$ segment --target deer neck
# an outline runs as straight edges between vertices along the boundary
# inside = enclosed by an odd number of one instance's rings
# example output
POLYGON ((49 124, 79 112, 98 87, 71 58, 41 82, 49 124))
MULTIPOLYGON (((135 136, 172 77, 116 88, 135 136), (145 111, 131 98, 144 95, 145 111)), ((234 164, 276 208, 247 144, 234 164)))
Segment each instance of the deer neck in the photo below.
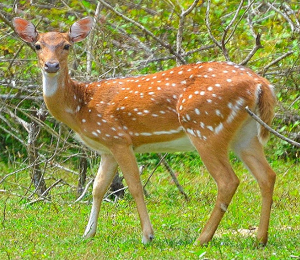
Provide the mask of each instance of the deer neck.
POLYGON ((74 115, 75 110, 74 97, 76 93, 80 93, 80 83, 74 82, 67 73, 68 69, 64 70, 61 69, 58 73, 54 74, 48 73, 42 71, 43 77, 43 94, 46 105, 52 115, 57 119, 72 128, 76 131, 76 124, 75 120, 74 115))

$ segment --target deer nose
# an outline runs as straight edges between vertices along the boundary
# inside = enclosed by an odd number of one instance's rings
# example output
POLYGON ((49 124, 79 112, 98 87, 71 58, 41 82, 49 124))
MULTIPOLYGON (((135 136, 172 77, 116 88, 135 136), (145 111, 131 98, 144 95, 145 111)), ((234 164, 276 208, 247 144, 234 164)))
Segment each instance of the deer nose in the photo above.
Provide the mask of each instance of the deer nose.
POLYGON ((56 73, 59 69, 60 67, 58 62, 46 62, 44 66, 45 71, 49 73, 56 73))

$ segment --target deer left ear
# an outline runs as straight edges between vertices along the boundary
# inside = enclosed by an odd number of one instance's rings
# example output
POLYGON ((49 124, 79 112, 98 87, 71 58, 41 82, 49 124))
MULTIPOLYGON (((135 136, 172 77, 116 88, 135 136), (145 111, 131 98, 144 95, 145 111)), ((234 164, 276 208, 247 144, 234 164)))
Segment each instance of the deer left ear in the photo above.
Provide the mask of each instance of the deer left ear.
POLYGON ((74 23, 70 28, 69 35, 70 39, 72 42, 76 42, 81 41, 87 37, 91 30, 94 22, 94 19, 91 17, 86 17, 74 23))
POLYGON ((38 33, 36 30, 35 26, 30 22, 24 19, 17 17, 12 20, 12 21, 15 31, 19 36, 22 39, 26 42, 32 43, 37 41, 38 33))

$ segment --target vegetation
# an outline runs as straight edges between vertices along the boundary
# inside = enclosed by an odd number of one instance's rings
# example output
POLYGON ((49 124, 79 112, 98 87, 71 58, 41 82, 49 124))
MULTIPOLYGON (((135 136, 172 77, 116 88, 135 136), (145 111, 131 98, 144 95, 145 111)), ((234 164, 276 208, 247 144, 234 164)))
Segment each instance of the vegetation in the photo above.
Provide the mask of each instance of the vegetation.
MULTIPOLYGON (((96 237, 91 240, 84 240, 81 236, 86 225, 90 207, 83 203, 74 203, 75 197, 74 189, 66 185, 54 190, 52 194, 53 199, 48 203, 36 203, 30 204, 26 198, 18 198, 12 195, 0 199, 1 219, 0 258, 5 259, 299 259, 300 255, 299 208, 299 192, 300 170, 298 164, 273 161, 272 166, 278 174, 274 198, 273 212, 271 219, 268 245, 264 248, 256 248, 254 235, 260 209, 260 196, 257 183, 243 167, 241 163, 235 161, 234 168, 242 182, 212 242, 206 247, 195 247, 193 244, 210 213, 215 200, 216 190, 215 184, 200 162, 193 159, 193 155, 188 155, 183 156, 179 155, 181 163, 168 158, 174 167, 175 171, 179 173, 178 178, 190 198, 188 203, 182 196, 163 167, 159 167, 157 171, 146 188, 149 195, 146 200, 155 231, 155 238, 152 245, 146 246, 141 245, 141 233, 134 201, 128 193, 116 203, 107 202, 103 204, 102 213, 99 219, 100 223, 96 237)), ((147 171, 141 176, 145 182, 151 171, 147 171)), ((22 185, 29 181, 28 177, 20 181, 22 185)), ((88 202, 91 198, 90 191, 86 198, 88 202)), ((67 181, 75 183, 77 179, 67 181)))
MULTIPOLYGON (((11 25, 12 18, 18 16, 31 20, 42 31, 56 30, 67 31, 70 25, 79 18, 86 16, 95 16, 97 24, 87 40, 74 46, 70 66, 72 77, 82 81, 88 81, 111 77, 145 74, 166 69, 181 64, 201 61, 228 60, 245 65, 267 78, 275 86, 278 103, 273 129, 300 142, 299 51, 299 2, 294 0, 288 1, 245 1, 241 0, 221 1, 217 0, 205 1, 103 1, 84 0, 18 1, 8 0, 0 4, 0 212, 1 228, 0 259, 163 259, 277 259, 300 258, 299 231, 299 149, 272 136, 266 151, 274 170, 278 173, 274 199, 274 209, 270 226, 270 242, 266 248, 255 248, 252 235, 258 222, 260 195, 256 183, 232 155, 235 169, 241 181, 241 185, 212 243, 207 248, 197 248, 192 245, 209 214, 215 199, 216 191, 214 184, 195 153, 168 155, 168 162, 178 175, 179 181, 191 200, 186 202, 173 183, 167 171, 160 166, 146 187, 148 195, 147 202, 157 237, 152 245, 144 247, 140 242, 140 230, 134 203, 128 193, 116 203, 105 203, 102 210, 100 229, 95 239, 85 241, 81 237, 90 209, 91 189, 76 203, 77 182, 82 158, 87 158, 88 172, 86 184, 91 183, 100 159, 95 153, 87 150, 75 141, 70 130, 49 116, 42 100, 40 71, 37 66, 36 57, 30 46, 21 41, 14 35, 11 25), (37 172, 45 179, 47 194, 42 194, 46 189, 38 190, 33 177, 37 172)), ((156 154, 138 156, 139 164, 147 166, 142 176, 144 183, 159 160, 156 154)))

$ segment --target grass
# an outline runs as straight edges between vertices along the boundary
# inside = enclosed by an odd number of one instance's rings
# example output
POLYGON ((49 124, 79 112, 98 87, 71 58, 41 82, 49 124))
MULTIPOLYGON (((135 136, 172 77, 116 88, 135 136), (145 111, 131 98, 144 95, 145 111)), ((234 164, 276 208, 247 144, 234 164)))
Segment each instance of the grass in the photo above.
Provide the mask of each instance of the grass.
MULTIPOLYGON (((44 202, 28 205, 26 201, 14 196, 1 194, 0 207, 0 259, 296 259, 300 259, 300 214, 299 210, 300 176, 299 165, 292 162, 274 161, 272 166, 278 174, 274 198, 274 202, 269 233, 269 244, 263 248, 255 248, 255 239, 249 229, 254 229, 258 226, 260 207, 260 195, 256 182, 239 162, 234 162, 234 168, 242 182, 211 243, 206 247, 194 247, 193 243, 208 218, 213 206, 217 191, 214 183, 199 160, 183 158, 179 157, 171 158, 176 172, 180 172, 178 178, 191 200, 186 202, 176 188, 167 172, 162 167, 153 176, 147 188, 149 196, 146 200, 151 219, 155 230, 155 239, 152 244, 145 246, 141 244, 141 230, 134 202, 128 193, 116 203, 104 202, 100 215, 98 231, 94 239, 85 240, 81 237, 88 219, 89 212, 91 206, 86 203, 72 203, 75 199, 74 191, 67 186, 53 190, 51 203, 44 202)), ((142 176, 144 180, 148 177, 149 171, 142 176)), ((88 194, 86 200, 91 201, 91 195, 88 194)), ((9 182, 4 189, 9 189, 9 182)))

